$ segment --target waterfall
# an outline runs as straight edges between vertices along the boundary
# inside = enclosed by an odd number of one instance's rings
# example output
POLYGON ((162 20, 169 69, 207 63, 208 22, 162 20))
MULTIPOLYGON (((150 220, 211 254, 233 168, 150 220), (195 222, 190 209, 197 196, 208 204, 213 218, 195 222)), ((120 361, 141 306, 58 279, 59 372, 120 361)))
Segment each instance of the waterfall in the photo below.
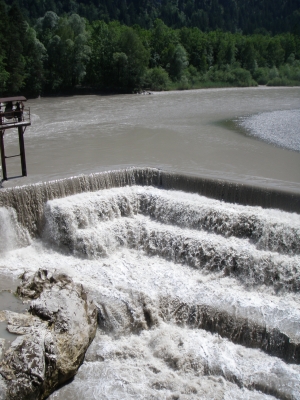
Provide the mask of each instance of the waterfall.
MULTIPOLYGON (((216 273, 222 276, 232 276, 248 287, 256 287, 260 285, 271 286, 277 291, 300 292, 300 217, 276 210, 264 210, 259 207, 248 207, 230 204, 193 195, 153 188, 145 188, 135 186, 101 192, 77 195, 61 200, 48 201, 45 209, 46 223, 43 237, 54 245, 72 253, 77 257, 96 259, 111 256, 122 248, 133 249, 149 256, 155 256, 177 264, 188 266, 206 273, 216 273)), ((207 329, 228 337, 235 342, 262 348, 271 354, 275 354, 288 360, 300 360, 300 345, 289 342, 289 337, 276 328, 267 329, 266 326, 251 322, 243 316, 234 316, 226 310, 218 310, 204 303, 195 303, 187 304, 170 297, 161 299, 162 308, 161 312, 165 319, 180 319, 182 323, 207 329)))
POLYGON ((300 391, 300 214, 300 198, 298 194, 249 187, 232 183, 185 176, 148 168, 131 168, 10 189, 0 189, 0 241, 7 244, 2 250, 2 270, 11 271, 46 269, 63 271, 85 287, 98 308, 98 332, 74 381, 49 397, 53 400, 101 397, 104 392, 107 398, 156 398, 160 399, 177 398, 195 399, 199 398, 298 399, 300 391))
POLYGON ((30 236, 27 230, 23 226, 18 223, 16 211, 13 208, 9 207, 8 208, 0 207, 0 244, 1 242, 0 251, 0 256, 3 252, 15 249, 19 247, 26 246, 30 244, 31 240, 30 236))
POLYGON ((104 189, 136 185, 149 185, 166 189, 181 190, 200 194, 212 198, 228 202, 246 205, 260 206, 264 208, 277 208, 291 212, 300 212, 300 194, 271 189, 265 189, 219 180, 210 180, 205 178, 188 176, 181 174, 166 172, 152 168, 132 168, 128 169, 85 175, 49 182, 14 188, 2 189, 0 193, 0 207, 11 207, 16 210, 19 222, 25 226, 32 235, 39 235, 43 225, 44 204, 49 200, 86 192, 92 192, 104 189))

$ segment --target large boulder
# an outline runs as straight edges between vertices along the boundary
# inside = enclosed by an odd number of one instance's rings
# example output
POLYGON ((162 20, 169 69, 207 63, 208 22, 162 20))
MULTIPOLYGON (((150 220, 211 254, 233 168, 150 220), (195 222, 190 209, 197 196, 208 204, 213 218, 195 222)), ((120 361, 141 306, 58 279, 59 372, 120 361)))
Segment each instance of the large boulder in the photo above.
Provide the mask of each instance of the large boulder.
POLYGON ((9 348, 2 356, 0 363, 0 400, 44 399, 59 386, 74 376, 83 361, 86 350, 95 336, 97 324, 97 309, 93 302, 89 300, 82 285, 76 284, 67 276, 58 272, 52 273, 45 270, 39 270, 33 275, 25 273, 22 277, 22 282, 18 289, 18 295, 24 299, 30 299, 29 312, 22 314, 6 311, 0 312, 0 321, 7 321, 7 331, 18 335, 9 348))

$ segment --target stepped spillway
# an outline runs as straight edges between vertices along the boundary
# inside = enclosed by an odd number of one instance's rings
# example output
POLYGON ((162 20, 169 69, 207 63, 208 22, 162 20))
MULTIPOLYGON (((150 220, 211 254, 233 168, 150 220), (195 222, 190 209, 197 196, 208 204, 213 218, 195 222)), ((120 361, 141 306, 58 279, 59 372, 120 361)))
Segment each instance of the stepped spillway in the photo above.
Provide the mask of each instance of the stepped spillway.
MULTIPOLYGON (((262 193, 257 205, 236 204, 223 200, 236 196, 247 199, 243 190, 233 195, 228 186, 226 194, 206 196, 181 190, 184 178, 171 176, 168 181, 164 174, 148 170, 124 174, 122 179, 107 175, 96 178, 76 178, 72 187, 69 180, 37 187, 34 195, 33 187, 7 191, 2 195, 1 222, 1 239, 11 243, 5 251, 1 249, 1 273, 18 274, 23 271, 41 268, 66 272, 76 282, 81 282, 94 300, 98 309, 98 332, 75 379, 69 384, 51 395, 50 399, 91 399, 95 398, 116 399, 233 399, 300 399, 300 277, 300 214, 266 207, 287 196, 286 209, 295 208, 294 197, 281 193, 262 193), (14 200, 9 208, 5 203, 10 195, 14 200)), ((195 179, 191 178, 190 187, 195 187, 195 179)), ((198 181, 197 192, 201 189, 198 181)), ((211 194, 218 192, 210 189, 211 194)))

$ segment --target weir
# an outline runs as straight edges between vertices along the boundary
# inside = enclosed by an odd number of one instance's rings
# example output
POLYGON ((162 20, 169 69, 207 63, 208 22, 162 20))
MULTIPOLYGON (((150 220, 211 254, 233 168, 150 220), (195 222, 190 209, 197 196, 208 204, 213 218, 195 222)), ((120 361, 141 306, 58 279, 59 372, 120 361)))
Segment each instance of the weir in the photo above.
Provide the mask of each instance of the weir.
POLYGON ((80 176, 31 185, 4 189, 0 190, 0 207, 11 207, 16 210, 19 222, 27 228, 31 234, 35 236, 40 234, 43 223, 44 204, 49 200, 86 192, 92 192, 110 188, 136 185, 143 186, 151 186, 171 190, 181 190, 202 195, 219 200, 243 205, 260 206, 264 208, 275 208, 290 212, 300 213, 300 194, 272 189, 266 189, 242 184, 219 180, 211 180, 206 178, 168 172, 153 168, 130 168, 128 169, 104 172, 80 176))
POLYGON ((0 248, 2 270, 20 272, 37 270, 64 273, 83 286, 96 305, 98 312, 98 332, 74 381, 57 392, 50 399, 89 399, 104 392, 113 398, 150 398, 167 398, 180 392, 188 399, 215 397, 211 391, 218 392, 218 398, 251 399, 268 399, 270 394, 279 399, 297 399, 300 392, 300 314, 299 301, 300 279, 300 218, 298 194, 255 188, 239 184, 171 173, 152 168, 131 168, 0 190, 0 240, 8 246, 0 248), (127 382, 114 393, 121 376, 127 382))

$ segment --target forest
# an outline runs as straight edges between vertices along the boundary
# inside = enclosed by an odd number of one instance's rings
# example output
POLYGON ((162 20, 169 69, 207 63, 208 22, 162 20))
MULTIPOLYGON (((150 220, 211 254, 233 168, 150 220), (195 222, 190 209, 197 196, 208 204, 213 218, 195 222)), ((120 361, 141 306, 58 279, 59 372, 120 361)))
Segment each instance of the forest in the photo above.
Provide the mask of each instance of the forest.
POLYGON ((163 1, 105 1, 84 3, 73 1, 20 0, 12 4, 0 0, 0 95, 23 93, 29 96, 69 93, 80 90, 116 93, 130 93, 145 90, 162 90, 210 87, 270 85, 276 86, 300 85, 300 58, 299 11, 297 1, 279 2, 259 1, 213 0, 163 1), (249 4, 255 5, 262 12, 244 14, 249 4), (265 15, 273 16, 267 22, 265 15))
POLYGON ((47 11, 52 11, 59 15, 76 13, 90 21, 102 20, 107 23, 116 20, 127 26, 139 25, 143 28, 148 29, 152 27, 156 19, 160 19, 168 26, 175 29, 186 27, 196 27, 205 32, 219 29, 233 32, 240 31, 246 34, 268 32, 272 34, 280 33, 289 31, 294 33, 299 30, 300 14, 299 0, 290 0, 286 1, 278 0, 113 0, 91 0, 87 1, 75 0, 6 0, 7 5, 17 4, 27 20, 33 22, 37 19, 44 16, 47 11))

